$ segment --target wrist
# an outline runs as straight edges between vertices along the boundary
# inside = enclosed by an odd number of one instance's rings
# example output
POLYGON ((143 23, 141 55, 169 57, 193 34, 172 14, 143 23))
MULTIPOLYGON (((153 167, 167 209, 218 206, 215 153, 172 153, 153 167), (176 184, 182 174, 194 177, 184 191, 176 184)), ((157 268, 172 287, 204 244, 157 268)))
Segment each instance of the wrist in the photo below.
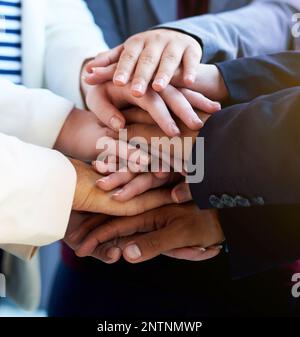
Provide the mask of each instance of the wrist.
POLYGON ((76 128, 74 127, 75 121, 77 118, 78 113, 80 110, 74 107, 71 111, 64 124, 61 130, 54 146, 54 149, 66 155, 72 156, 71 150, 72 146, 72 140, 74 139, 76 128))
POLYGON ((211 99, 218 101, 225 101, 228 97, 228 91, 226 86, 222 75, 220 71, 216 65, 200 64, 198 66, 196 80, 194 84, 194 90, 199 92, 211 99))

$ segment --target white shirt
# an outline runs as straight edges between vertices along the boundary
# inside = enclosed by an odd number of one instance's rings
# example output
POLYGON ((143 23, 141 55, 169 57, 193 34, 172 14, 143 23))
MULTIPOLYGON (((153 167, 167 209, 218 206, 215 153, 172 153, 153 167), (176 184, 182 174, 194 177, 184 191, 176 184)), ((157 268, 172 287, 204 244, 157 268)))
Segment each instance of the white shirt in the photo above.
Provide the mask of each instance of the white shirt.
MULTIPOLYGON (((63 237, 68 223, 76 182, 75 170, 67 158, 55 151, 51 150, 67 117, 75 104, 79 106, 83 105, 80 89, 80 72, 84 61, 107 49, 100 30, 95 24, 93 18, 83 0, 22 0, 22 37, 23 81, 24 87, 3 79, 0 79, 0 201, 0 245, 8 244, 40 246, 49 244, 63 237)), ((22 249, 22 258, 30 257, 32 253, 32 246, 26 255, 22 249)))

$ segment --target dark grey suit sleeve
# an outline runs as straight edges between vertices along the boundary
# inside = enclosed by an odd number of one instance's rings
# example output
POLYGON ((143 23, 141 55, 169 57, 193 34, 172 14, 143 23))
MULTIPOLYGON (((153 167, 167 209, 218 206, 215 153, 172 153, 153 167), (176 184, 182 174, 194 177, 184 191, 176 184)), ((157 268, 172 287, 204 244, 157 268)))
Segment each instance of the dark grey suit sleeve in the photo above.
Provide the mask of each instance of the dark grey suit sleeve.
MULTIPOLYGON (((267 96, 262 96, 248 103, 235 105, 222 110, 211 117, 200 132, 200 136, 205 139, 204 180, 199 183, 191 183, 190 188, 194 199, 201 208, 225 208, 246 207, 257 205, 300 204, 300 135, 299 131, 300 117, 299 111, 300 101, 300 87, 292 87, 267 96)), ((196 145, 193 150, 193 162, 202 165, 199 161, 199 154, 196 145)))
POLYGON ((121 25, 119 12, 122 12, 122 3, 118 0, 103 0, 99 1, 91 0, 85 0, 90 10, 93 14, 95 19, 96 24, 100 27, 103 33, 106 43, 112 48, 122 43, 126 39, 124 33, 121 28, 121 25))
POLYGON ((293 262, 300 258, 300 205, 280 205, 278 206, 269 206, 249 208, 229 209, 224 209, 219 212, 220 220, 226 238, 229 251, 229 258, 231 270, 231 274, 233 278, 240 278, 261 272, 266 270, 293 262))
POLYGON ((252 100, 258 96, 270 94, 284 89, 293 87, 300 86, 300 51, 288 51, 283 53, 246 58, 241 58, 227 61, 217 64, 228 90, 229 96, 229 104, 234 104, 248 102, 252 100))
POLYGON ((292 48, 294 41, 291 33, 292 15, 300 9, 300 1, 296 0, 281 0, 267 1, 257 0, 249 5, 239 9, 218 14, 198 16, 162 25, 160 27, 178 30, 193 36, 203 45, 203 63, 209 63, 218 62, 239 57, 251 56, 263 54, 269 54, 292 48))

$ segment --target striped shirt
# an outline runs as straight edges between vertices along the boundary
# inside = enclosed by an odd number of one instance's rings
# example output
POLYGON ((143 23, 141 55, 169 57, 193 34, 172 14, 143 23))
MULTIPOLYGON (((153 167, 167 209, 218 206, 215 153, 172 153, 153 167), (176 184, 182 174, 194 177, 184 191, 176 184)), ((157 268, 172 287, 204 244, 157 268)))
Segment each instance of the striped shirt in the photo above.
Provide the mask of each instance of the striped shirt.
POLYGON ((1 22, 0 41, 0 76, 9 80, 16 84, 22 84, 22 78, 21 33, 21 0, 8 0, 2 1, 0 0, 0 18, 1 22))

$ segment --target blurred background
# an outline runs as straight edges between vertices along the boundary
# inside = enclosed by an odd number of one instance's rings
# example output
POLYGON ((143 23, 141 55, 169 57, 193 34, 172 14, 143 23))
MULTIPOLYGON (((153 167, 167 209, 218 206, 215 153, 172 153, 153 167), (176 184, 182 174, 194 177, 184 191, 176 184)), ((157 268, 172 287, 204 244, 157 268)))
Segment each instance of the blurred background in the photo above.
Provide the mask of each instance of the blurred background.
POLYGON ((40 258, 42 281, 42 297, 39 309, 34 312, 29 312, 22 310, 9 300, 7 299, 0 298, 0 317, 46 317, 47 315, 46 309, 49 298, 54 276, 60 257, 60 243, 56 243, 49 246, 43 247, 40 251, 40 258))

